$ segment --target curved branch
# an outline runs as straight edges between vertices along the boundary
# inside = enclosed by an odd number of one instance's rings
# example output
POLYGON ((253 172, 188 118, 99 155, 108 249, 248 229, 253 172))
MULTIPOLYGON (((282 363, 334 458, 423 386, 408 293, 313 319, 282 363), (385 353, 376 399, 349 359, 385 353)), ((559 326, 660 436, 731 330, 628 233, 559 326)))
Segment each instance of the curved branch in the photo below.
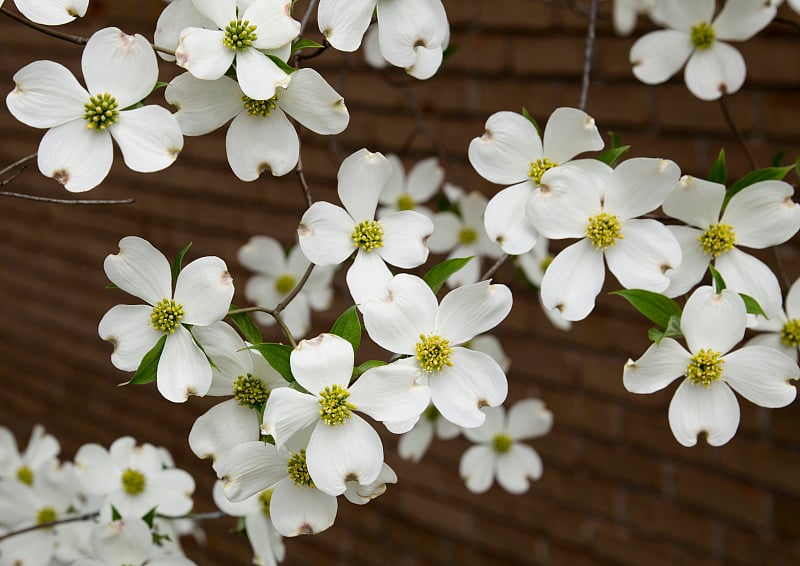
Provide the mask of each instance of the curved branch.
POLYGON ((15 536, 41 529, 53 527, 58 525, 95 519, 99 516, 99 511, 93 512, 78 516, 69 517, 46 523, 39 524, 10 531, 4 534, 0 535, 0 541, 2 541, 15 536))
POLYGON ((44 34, 52 37, 80 45, 84 45, 87 43, 88 39, 84 37, 67 34, 53 30, 47 27, 30 21, 22 16, 4 8, 0 8, 0 13, 5 15, 18 22, 44 34))
MULTIPOLYGON (((81 199, 61 199, 37 196, 5 191, 0 191, 0 197, 9 197, 40 202, 70 205, 115 205, 132 204, 136 202, 134 198, 115 200, 81 199)), ((1 187, 4 183, 0 183, 1 187)))

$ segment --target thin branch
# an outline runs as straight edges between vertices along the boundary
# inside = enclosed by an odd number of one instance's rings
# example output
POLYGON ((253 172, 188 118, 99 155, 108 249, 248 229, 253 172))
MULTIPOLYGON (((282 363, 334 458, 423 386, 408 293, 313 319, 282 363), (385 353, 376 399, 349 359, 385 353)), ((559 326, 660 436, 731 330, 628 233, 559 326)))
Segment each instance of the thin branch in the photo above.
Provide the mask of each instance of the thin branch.
POLYGON ((496 271, 502 266, 509 257, 509 254, 503 254, 483 275, 480 279, 480 281, 486 280, 493 276, 496 271))
POLYGON ((726 122, 728 126, 734 134, 745 153, 749 163, 752 169, 758 169, 757 163, 752 153, 742 132, 733 120, 728 108, 726 101, 726 96, 722 95, 719 99, 719 104, 726 122))
POLYGON ((776 16, 773 21, 796 28, 796 29, 800 29, 800 22, 795 21, 781 16, 776 16))
POLYGON ((424 135, 432 144, 442 167, 446 167, 446 155, 444 149, 441 145, 438 140, 428 128, 425 118, 414 93, 411 87, 411 77, 403 71, 403 77, 399 84, 407 101, 415 123, 416 130, 424 135))
POLYGON ((589 12, 589 20, 586 37, 586 45, 584 55, 584 64, 579 106, 580 110, 585 111, 588 98, 588 93, 590 82, 591 64, 596 36, 597 4, 597 0, 591 0, 589 12))
POLYGON ((134 198, 116 200, 80 199, 61 199, 37 196, 5 191, 0 191, 0 196, 16 198, 33 201, 57 204, 74 205, 117 205, 132 204, 136 202, 134 198))
POLYGON ((30 21, 22 16, 4 8, 0 8, 0 12, 18 22, 44 34, 52 37, 80 45, 84 45, 87 43, 88 39, 84 37, 67 34, 53 30, 47 27, 30 21))
POLYGON ((314 268, 314 264, 310 263, 297 285, 290 292, 274 309, 276 313, 281 313, 300 292, 308 280, 314 268))
POLYGON ((158 46, 154 43, 150 43, 151 46, 154 50, 168 55, 175 56, 175 51, 165 48, 158 46))
POLYGON ((248 307, 231 310, 226 315, 250 313, 251 312, 263 312, 269 315, 274 319, 289 342, 292 348, 296 347, 297 343, 280 314, 276 309, 269 309, 265 307, 257 306, 253 307, 248 307))
POLYGON ((309 4, 303 17, 301 21, 301 25, 300 30, 298 36, 302 36, 309 21, 312 13, 317 3, 317 0, 310 0, 309 4))
POLYGON ((196 521, 209 520, 213 520, 228 517, 227 513, 220 511, 211 511, 213 512, 197 513, 192 513, 185 515, 176 517, 159 514, 156 515, 157 517, 168 520, 192 520, 196 521))
MULTIPOLYGON (((10 171, 16 168, 25 165, 29 161, 37 157, 38 151, 20 159, 4 168, 0 172, 0 177, 6 174, 10 171)), ((14 176, 16 177, 24 168, 23 166, 14 176)), ((7 184, 6 182, 2 184, 7 184)))
POLYGON ((311 191, 305 176, 303 166, 302 157, 300 153, 298 153, 298 159, 295 171, 299 179, 307 207, 311 207, 313 203, 313 199, 311 195, 311 191))
POLYGON ((38 530, 52 527, 68 523, 85 521, 94 519, 99 516, 99 512, 93 512, 82 515, 70 517, 47 523, 38 524, 27 527, 14 530, 1 535, 0 536, 0 541, 19 535, 38 530))

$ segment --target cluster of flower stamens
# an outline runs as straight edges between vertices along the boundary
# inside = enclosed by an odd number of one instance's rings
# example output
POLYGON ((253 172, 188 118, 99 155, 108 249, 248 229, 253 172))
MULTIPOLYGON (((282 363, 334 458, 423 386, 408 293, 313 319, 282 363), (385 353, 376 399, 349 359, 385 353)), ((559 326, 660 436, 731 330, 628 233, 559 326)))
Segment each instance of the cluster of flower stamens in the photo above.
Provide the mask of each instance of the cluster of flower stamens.
POLYGON ((720 353, 710 349, 700 349, 697 353, 692 356, 686 370, 686 375, 689 381, 695 385, 701 385, 708 389, 714 381, 720 380, 724 363, 720 353))
POLYGON ((146 482, 145 476, 139 471, 128 467, 123 473, 121 480, 125 492, 131 495, 139 495, 145 490, 146 482))
POLYGON ((242 51, 252 46, 253 41, 257 41, 258 37, 255 32, 258 27, 250 24, 248 20, 231 20, 225 29, 225 36, 223 39, 223 44, 232 50, 242 51))
POLYGON ((268 516, 270 515, 270 504, 273 493, 273 489, 268 489, 261 492, 259 496, 259 500, 261 507, 263 513, 268 516))
POLYGON ((558 166, 558 163, 552 161, 546 158, 540 159, 530 163, 530 168, 529 177, 534 181, 537 186, 541 184, 541 179, 545 172, 554 167, 558 166))
POLYGON ((429 335, 420 334, 420 340, 416 345, 416 357, 421 368, 428 373, 437 372, 442 372, 446 366, 453 366, 452 360, 453 350, 448 340, 435 334, 429 335))
POLYGON ((17 471, 16 476, 19 481, 29 486, 33 485, 34 474, 32 470, 27 466, 22 465, 17 471))
POLYGON ((781 342, 787 346, 794 347, 800 345, 800 319, 789 319, 783 326, 781 330, 781 342))
POLYGON ((262 118, 270 116, 272 110, 276 108, 277 95, 267 100, 259 100, 253 99, 243 94, 241 98, 244 108, 249 116, 262 117, 262 118))
POLYGON ((293 453, 288 461, 287 469, 289 477, 293 482, 295 486, 314 487, 314 483, 308 471, 306 459, 306 452, 304 448, 298 453, 293 453))
POLYGON ((54 522, 57 518, 57 513, 53 507, 48 506, 39 510, 37 514, 36 521, 37 525, 41 525, 48 524, 54 522))
POLYGON ((504 454, 509 452, 511 448, 513 442, 510 436, 506 434, 501 433, 494 436, 493 441, 493 447, 496 452, 500 454, 504 454))
POLYGON ((275 290, 281 295, 285 295, 289 293, 295 286, 295 278, 291 275, 287 274, 283 275, 276 279, 275 284, 275 290))
POLYGON ((160 330, 167 334, 173 333, 184 315, 183 306, 170 299, 165 298, 158 302, 153 308, 151 315, 151 322, 156 330, 160 330))
POLYGON ((698 238, 704 252, 714 257, 717 257, 727 252, 733 248, 735 243, 735 234, 731 225, 723 224, 713 224, 704 232, 698 238))
POLYGON ((466 245, 474 243, 478 238, 478 234, 473 228, 465 227, 459 232, 458 239, 460 243, 466 245))
POLYGON ((615 245, 617 240, 624 238, 621 232, 621 225, 617 216, 606 212, 601 212, 589 218, 586 233, 595 248, 605 250, 615 245))
POLYGON ((117 121, 119 115, 118 104, 115 98, 108 93, 105 93, 90 97, 89 102, 84 104, 84 113, 83 117, 87 122, 87 128, 102 131, 117 121))
POLYGON ((704 21, 691 27, 691 40, 696 49, 702 50, 710 48, 714 43, 716 36, 714 29, 709 23, 704 21))
POLYGON ((321 420, 331 426, 338 426, 343 424, 352 417, 351 412, 356 409, 356 406, 348 402, 349 395, 349 391, 337 384, 327 386, 320 394, 318 401, 320 407, 319 411, 321 420))
POLYGON ((383 247, 384 228, 379 222, 372 220, 366 220, 359 223, 355 228, 351 236, 354 246, 362 249, 368 252, 378 248, 383 247))
POLYGON ((268 398, 270 391, 260 378, 254 376, 248 372, 247 376, 243 375, 237 377, 233 384, 233 395, 239 405, 255 409, 264 406, 268 398))
POLYGON ((397 206, 398 210, 413 210, 415 206, 415 202, 413 198, 407 193, 402 193, 397 200, 397 206))

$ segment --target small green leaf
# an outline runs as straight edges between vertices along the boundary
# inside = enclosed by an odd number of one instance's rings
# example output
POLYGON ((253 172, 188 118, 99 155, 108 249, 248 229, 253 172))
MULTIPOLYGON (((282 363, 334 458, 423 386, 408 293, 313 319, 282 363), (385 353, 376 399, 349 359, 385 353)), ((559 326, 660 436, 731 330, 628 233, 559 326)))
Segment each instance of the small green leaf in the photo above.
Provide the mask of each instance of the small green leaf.
POLYGON ((253 349, 259 352, 266 360, 287 382, 292 383, 296 381, 291 371, 290 358, 292 350, 290 346, 278 343, 259 343, 249 347, 246 349, 253 349))
POLYGON ((626 145, 612 148, 605 151, 596 156, 596 159, 612 167, 614 167, 620 158, 629 150, 631 146, 626 145))
POLYGON ((659 293, 638 289, 625 289, 612 292, 611 294, 620 296, 629 301, 631 305, 652 322, 662 328, 667 328, 670 320, 673 316, 680 318, 681 313, 681 309, 678 303, 671 299, 659 293))
POLYGON ((783 167, 770 167, 756 170, 747 174, 735 182, 727 191, 723 203, 723 210, 733 196, 742 190, 758 182, 769 180, 781 180, 797 165, 790 165, 783 167))
POLYGON ((616 132, 612 131, 608 132, 610 139, 611 147, 612 149, 616 148, 621 147, 621 140, 619 136, 616 132))
POLYGON ((761 315, 768 319, 769 318, 760 305, 756 299, 746 294, 739 293, 745 304, 746 308, 748 314, 761 315))
POLYGON ((122 519, 122 516, 114 505, 111 505, 111 513, 112 521, 117 521, 122 519))
POLYGON ((353 369, 353 377, 357 377, 361 375, 367 371, 376 367, 387 365, 387 362, 380 360, 368 360, 353 369))
POLYGON ((786 155, 785 151, 781 150, 774 156, 771 162, 771 166, 776 167, 780 167, 786 155))
POLYGON ((721 274, 711 265, 709 265, 708 268, 712 276, 715 286, 716 291, 717 295, 726 289, 726 284, 721 274))
POLYGON ((307 48, 322 48, 325 46, 312 40, 305 38, 299 38, 292 46, 292 54, 302 49, 307 48))
POLYGON ((119 287, 113 283, 110 283, 105 286, 106 289, 118 289, 119 287))
POLYGON ((151 350, 147 352, 143 358, 138 368, 133 376, 129 381, 120 385, 135 384, 145 384, 150 383, 156 380, 158 364, 168 335, 165 334, 158 340, 151 350))
POLYGON ((679 338, 683 336, 680 326, 680 320, 679 316, 674 315, 670 317, 665 330, 662 330, 658 328, 650 328, 648 331, 648 338, 656 344, 658 345, 665 337, 675 338, 679 338))
POLYGON ((423 279, 436 295, 446 280, 453 274, 457 272, 465 266, 474 256, 463 258, 453 258, 445 261, 433 267, 423 276, 423 279))
POLYGON ((330 333, 339 336, 350 342, 353 348, 354 352, 357 352, 360 345, 362 330, 361 323, 358 316, 356 306, 351 306, 338 318, 331 329, 330 333))
POLYGON ((707 180, 714 183, 725 185, 727 182, 727 172, 725 154, 724 148, 721 148, 717 158, 711 168, 709 172, 707 180))
POLYGON ((152 529, 154 521, 156 514, 156 507, 151 508, 145 515, 141 517, 143 521, 147 524, 150 529, 152 529))
MULTIPOLYGON (((236 314, 228 314, 228 316, 242 334, 246 340, 252 344, 258 344, 264 342, 259 328, 247 313, 238 313, 236 314)), ((231 311, 239 309, 235 305, 231 304, 230 309, 231 311)))
POLYGON ((542 133, 542 131, 537 121, 531 116, 526 107, 522 107, 522 114, 527 120, 531 122, 536 129, 540 137, 541 137, 542 133))
POLYGON ((661 330, 657 328, 653 327, 648 330, 648 339, 656 344, 660 344, 661 341, 664 337, 665 331, 661 330))
POLYGON ((266 54, 279 68, 288 74, 290 74, 297 70, 289 65, 279 57, 275 55, 270 54, 266 54))
POLYGON ((185 255, 188 252, 192 245, 192 242, 191 242, 177 254, 173 262, 172 267, 172 280, 173 286, 176 282, 182 267, 182 262, 185 255))

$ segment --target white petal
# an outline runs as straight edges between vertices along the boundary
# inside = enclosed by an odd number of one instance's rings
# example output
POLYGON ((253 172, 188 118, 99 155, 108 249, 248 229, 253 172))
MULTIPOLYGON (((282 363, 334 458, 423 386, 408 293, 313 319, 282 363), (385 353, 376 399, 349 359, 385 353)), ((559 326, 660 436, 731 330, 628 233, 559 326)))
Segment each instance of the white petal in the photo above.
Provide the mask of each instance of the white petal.
POLYGON ((148 478, 149 484, 147 489, 152 489, 152 496, 157 501, 159 514, 171 517, 177 517, 187 514, 193 506, 192 495, 195 489, 195 483, 193 477, 184 470, 172 468, 162 470, 148 478))
POLYGON ((332 88, 319 73, 309 67, 295 72, 291 75, 291 80, 285 91, 279 92, 278 106, 304 126, 319 134, 338 134, 346 128, 349 122, 349 113, 341 95, 332 88))
POLYGON ((230 516, 243 517, 255 511, 261 514, 261 505, 259 499, 260 494, 253 495, 241 501, 233 502, 228 499, 224 492, 224 482, 218 479, 214 484, 212 490, 212 497, 214 502, 221 511, 230 516))
POLYGON ((318 11, 318 25, 321 32, 332 46, 338 50, 351 52, 357 50, 370 22, 377 0, 320 0, 318 11))
POLYGON ((242 111, 241 91, 235 81, 228 77, 222 77, 217 80, 203 80, 195 78, 191 73, 183 73, 172 80, 165 90, 165 99, 172 105, 176 107, 177 111, 174 115, 184 135, 193 136, 206 134, 220 127, 242 111))
POLYGON ((192 0, 195 8, 210 20, 218 27, 223 30, 230 21, 237 19, 237 4, 242 4, 236 0, 192 0))
POLYGON ((194 260, 183 268, 177 278, 174 297, 176 302, 184 306, 185 314, 182 323, 196 325, 207 325, 223 319, 228 312, 234 291, 233 283, 224 261, 215 256, 206 256, 194 260))
MULTIPOLYGON (((159 46, 174 51, 178 44, 181 32, 188 27, 216 29, 218 25, 196 10, 191 0, 172 0, 164 9, 158 18, 154 35, 154 43, 159 46)), ((159 57, 167 61, 175 61, 174 56, 158 52, 159 57)))
POLYGON ((599 179, 587 174, 583 169, 568 165, 551 169, 542 176, 542 188, 533 192, 527 202, 527 217, 532 225, 548 238, 552 239, 573 238, 581 238, 586 236, 588 218, 599 212, 601 208, 601 199, 605 179, 599 179))
POLYGON ((642 356, 635 361, 629 359, 623 370, 623 382, 625 389, 632 393, 645 394, 661 390, 679 377, 685 375, 691 356, 678 342, 671 338, 665 338, 658 344, 652 344, 642 356))
POLYGON ((760 406, 771 408, 783 407, 793 402, 796 396, 796 387, 790 382, 800 380, 800 369, 794 360, 770 347, 754 345, 744 347, 725 356, 722 377, 735 391, 750 401, 760 406))
POLYGON ((547 409, 542 401, 538 399, 526 399, 518 402, 509 409, 507 418, 508 422, 507 433, 514 440, 521 440, 539 437, 547 434, 552 427, 553 421, 553 414, 547 409))
POLYGON ((588 239, 584 239, 560 251, 545 271, 540 290, 543 305, 549 309, 557 308, 565 319, 575 321, 584 319, 594 309, 595 299, 603 285, 605 274, 602 252, 594 248, 588 239))
POLYGON ((666 297, 674 297, 685 294, 694 286, 701 281, 707 270, 710 256, 706 255, 700 245, 699 240, 702 231, 685 226, 670 225, 666 227, 677 240, 681 248, 681 262, 677 267, 667 270, 666 275, 670 280, 670 285, 665 289, 661 291, 666 297))
POLYGON ((790 184, 782 181, 761 181, 746 188, 732 197, 719 222, 733 226, 737 245, 760 249, 780 245, 795 235, 800 227, 800 206, 792 201, 794 190, 790 184))
POLYGON ((238 178, 244 181, 255 181, 263 172, 269 172, 274 176, 281 176, 290 172, 297 164, 299 153, 299 141, 296 131, 283 112, 276 107, 268 117, 251 116, 244 112, 235 117, 226 134, 226 151, 231 168, 238 178))
POLYGON ((361 149, 349 156, 342 162, 338 174, 338 193, 344 207, 356 222, 374 219, 376 209, 380 193, 392 174, 391 164, 381 153, 372 153, 365 149, 361 149))
POLYGON ((302 216, 298 230, 298 238, 299 244, 305 256, 313 263, 319 265, 335 265, 344 261, 356 250, 352 237, 356 224, 351 216, 343 209, 328 202, 317 201, 302 216))
POLYGON ((244 94, 255 100, 267 100, 275 96, 277 87, 287 87, 290 81, 290 76, 281 69, 267 56, 254 48, 250 48, 236 53, 236 73, 240 88, 244 94))
POLYGON ((785 310, 788 318, 800 318, 800 279, 797 279, 791 286, 786 296, 785 305, 785 310))
POLYGON ((60 25, 74 21, 78 16, 83 17, 87 11, 89 0, 51 0, 47 2, 43 2, 34 0, 15 0, 15 4, 19 10, 25 17, 34 22, 45 25, 60 25))
POLYGON ((150 321, 151 307, 144 305, 118 305, 113 307, 104 315, 99 324, 98 333, 102 339, 113 343, 114 350, 111 356, 111 363, 119 369, 126 371, 135 371, 138 367, 146 353, 155 346, 162 333, 154 329, 150 321))
POLYGON ((393 422, 407 420, 418 416, 427 408, 430 398, 430 391, 427 385, 418 385, 419 370, 415 361, 406 359, 397 361, 389 365, 381 366, 368 370, 350 388, 350 400, 360 412, 365 413, 377 421, 388 421, 393 422))
POLYGON ((92 547, 97 557, 107 563, 132 564, 141 564, 146 560, 152 546, 152 537, 148 525, 141 519, 134 517, 128 517, 106 524, 96 525, 92 530, 91 535, 92 547))
POLYGON ((287 387, 274 390, 270 393, 264 413, 262 428, 263 432, 273 436, 277 446, 281 447, 297 432, 310 427, 319 421, 319 406, 317 398, 313 395, 305 394, 287 387))
POLYGON ((496 471, 498 484, 510 493, 520 494, 529 490, 529 479, 537 480, 542 476, 543 468, 541 459, 536 451, 528 445, 513 443, 508 453, 497 456, 496 471))
POLYGON ((604 191, 604 206, 622 218, 634 218, 652 211, 660 206, 678 183, 680 171, 677 165, 669 160, 650 158, 633 158, 622 162, 614 171, 604 191))
POLYGON ((417 46, 414 50, 416 57, 412 65, 406 67, 406 72, 411 76, 420 80, 425 80, 432 77, 437 71, 442 64, 443 56, 443 47, 439 46, 432 48, 426 48, 422 46, 417 46))
POLYGON ((272 486, 286 477, 288 457, 288 453, 268 443, 257 440, 240 444, 227 453, 215 463, 214 468, 220 478, 224 480, 224 491, 229 500, 235 502, 241 501, 272 486))
POLYGON ((264 274, 274 279, 284 275, 287 270, 286 263, 286 256, 282 245, 276 239, 266 236, 262 236, 256 235, 251 237, 249 241, 238 250, 237 257, 240 263, 247 268, 255 272, 264 274))
POLYGON ((689 224, 705 230, 711 225, 718 222, 726 190, 724 185, 687 175, 682 177, 672 192, 665 200, 663 204, 663 209, 666 214, 689 224))
POLYGON ((109 93, 116 98, 120 109, 125 108, 142 100, 151 92, 158 78, 158 69, 157 58, 148 40, 140 35, 127 35, 117 28, 113 27, 100 30, 92 35, 85 46, 81 61, 83 75, 89 92, 93 95, 109 93))
POLYGON ((387 287, 393 276, 383 259, 378 253, 371 251, 359 250, 351 267, 347 272, 346 279, 348 288, 355 304, 361 305, 372 299, 378 299, 384 297, 387 292, 387 287))
POLYGON ((321 532, 327 529, 333 524, 337 511, 337 498, 329 495, 317 489, 302 487, 295 487, 289 478, 277 483, 270 502, 270 513, 273 524, 278 532, 287 537, 305 534, 313 534, 321 532))
POLYGON ((90 95, 78 82, 69 70, 57 63, 50 61, 35 61, 16 72, 13 77, 15 89, 6 96, 6 103, 11 114, 18 120, 30 126, 38 128, 50 128, 82 117, 84 112, 83 105, 88 102, 90 95))
POLYGON ((714 0, 671 0, 668 2, 657 2, 653 14, 656 21, 672 28, 687 32, 689 32, 693 26, 701 22, 710 22, 714 14, 715 4, 714 0))
POLYGON ((617 240, 616 244, 605 251, 605 256, 609 269, 624 288, 636 288, 659 292, 667 288, 670 282, 665 274, 667 270, 681 264, 681 248, 671 232, 661 223, 653 219, 632 219, 624 222, 621 232, 623 237, 617 240))
POLYGON ((428 252, 426 241, 434 230, 433 222, 426 216, 412 210, 394 212, 384 217, 379 221, 384 228, 383 247, 375 251, 388 263, 401 268, 408 269, 419 266, 427 260, 428 252))
POLYGON ((696 50, 689 59, 685 71, 685 79, 687 87, 697 97, 703 100, 714 100, 725 94, 730 94, 739 90, 744 83, 746 72, 746 65, 740 52, 729 44, 716 40, 712 46, 704 50, 696 50))
POLYGON ((413 66, 417 58, 416 46, 422 46, 430 49, 442 47, 450 32, 444 7, 440 1, 420 0, 406 0, 402 2, 377 2, 377 16, 381 24, 379 28, 379 41, 382 55, 393 65, 405 68, 413 66))
POLYGON ((494 451, 490 447, 478 445, 470 447, 462 456, 459 466, 459 475, 465 480, 467 488, 474 493, 485 493, 491 486, 494 479, 494 473, 496 458, 494 451))
POLYGON ((104 270, 111 282, 121 289, 153 305, 161 300, 172 296, 171 283, 171 269, 166 257, 146 240, 136 236, 123 237, 119 242, 119 253, 107 255, 104 261, 104 270))
POLYGON ((426 418, 421 418, 418 422, 411 430, 401 436, 398 441, 398 453, 401 458, 409 460, 416 463, 424 456, 433 438, 434 428, 430 420, 426 418))
POLYGON ((694 354, 698 353, 701 348, 710 349, 723 354, 732 349, 743 337, 746 325, 746 311, 743 301, 739 295, 727 288, 718 294, 709 286, 703 286, 695 290, 685 304, 680 325, 690 351, 694 354))
POLYGON ((453 249, 459 242, 459 234, 462 228, 462 220, 454 213, 448 211, 435 214, 432 220, 434 225, 434 231, 427 241, 427 244, 430 250, 435 253, 446 253, 453 249))
POLYGON ((163 170, 174 162, 183 147, 183 138, 179 124, 172 114, 164 108, 156 105, 150 105, 119 113, 118 122, 108 129, 120 147, 126 165, 134 171, 151 172, 163 170))
POLYGON ((481 176, 494 183, 507 184, 519 183, 528 179, 532 162, 542 158, 542 143, 538 133, 532 123, 523 116, 513 112, 504 111, 496 113, 489 117, 485 125, 485 133, 480 137, 474 138, 470 143, 468 153, 470 163, 481 176))
POLYGON ((473 428, 467 428, 463 429, 464 436, 473 443, 477 443, 490 444, 497 435, 505 433, 505 409, 501 406, 495 407, 483 407, 482 410, 485 416, 485 420, 480 426, 473 428))
POLYGON ((290 14, 291 6, 291 0, 270 0, 253 2, 239 18, 250 21, 256 28, 257 39, 252 45, 258 49, 274 49, 282 46, 292 41, 300 34, 300 23, 292 18, 290 14))
POLYGON ((594 119, 584 112, 574 108, 561 107, 556 109, 549 118, 544 131, 543 156, 559 164, 566 162, 581 153, 588 151, 596 151, 604 148, 604 143, 597 129, 594 119))
POLYGON ((306 451, 308 471, 317 489, 330 495, 339 495, 345 492, 347 481, 355 481, 361 484, 369 484, 376 479, 381 470, 383 462, 383 448, 380 438, 375 430, 358 415, 353 414, 344 424, 337 426, 330 426, 320 421, 311 437, 306 451))
POLYGON ((631 48, 629 59, 633 67, 633 73, 641 81, 648 84, 659 84, 665 82, 681 68, 692 53, 693 47, 689 34, 683 31, 669 30, 659 30, 647 34, 638 39, 631 48))
POLYGON ((470 285, 466 285, 450 291, 441 301, 435 324, 436 331, 439 332, 453 344, 462 344, 477 335, 487 331, 499 324, 508 314, 511 310, 513 300, 511 292, 505 285, 497 284, 491 285, 487 280, 470 285))
POLYGON ((182 31, 175 53, 177 65, 188 70, 191 74, 199 79, 208 80, 214 80, 223 76, 233 63, 235 52, 223 44, 225 32, 218 30, 212 30, 190 26, 182 31))
POLYGON ((258 413, 254 410, 241 405, 234 399, 230 399, 213 407, 198 418, 193 425, 189 434, 189 447, 199 459, 210 458, 216 460, 223 457, 228 451, 245 442, 258 441, 260 436, 258 417, 258 413))
POLYGON ((378 29, 378 23, 371 24, 363 36, 363 48, 362 52, 366 63, 373 68, 378 69, 383 69, 387 67, 388 63, 383 56, 380 51, 378 29))
POLYGON ((687 379, 680 384, 670 404, 668 412, 670 427, 677 441, 684 446, 695 446, 699 433, 705 433, 708 444, 718 446, 725 444, 734 436, 739 424, 740 414, 738 403, 733 392, 725 383, 713 382, 709 388, 693 384, 687 379))
POLYGON ((484 226, 489 237, 500 245, 505 253, 515 255, 527 252, 535 245, 538 233, 526 214, 526 208, 528 200, 534 192, 535 186, 532 181, 525 181, 521 183, 504 189, 495 195, 489 202, 486 209, 484 219, 484 226))
POLYGON ((291 353, 290 362, 292 372, 298 383, 313 395, 319 396, 324 389, 337 385, 347 390, 354 366, 354 351, 352 345, 345 339, 333 334, 321 334, 315 338, 300 341, 291 353))
POLYGON ((360 484, 354 481, 347 482, 347 489, 343 495, 352 503, 362 505, 367 503, 386 492, 387 487, 387 483, 397 484, 397 475, 385 462, 382 466, 381 472, 377 478, 369 484, 360 484))
POLYGON ((188 330, 179 324, 173 333, 167 337, 157 370, 157 383, 159 392, 167 399, 174 402, 185 402, 190 395, 204 396, 211 385, 211 368, 205 355, 197 346, 188 330))
POLYGON ((386 205, 396 205, 399 198, 404 195, 412 196, 408 193, 407 186, 406 176, 403 163, 397 155, 393 154, 386 154, 385 156, 389 162, 392 168, 392 174, 386 182, 379 197, 379 203, 386 205))
POLYGON ((772 312, 780 308, 781 300, 781 292, 777 278, 768 266, 758 259, 738 249, 735 247, 715 260, 715 266, 724 279, 728 288, 737 292, 746 294, 755 299, 767 313, 772 312))
POLYGON ((798 359, 798 350, 796 346, 788 346, 783 343, 779 332, 765 332, 756 335, 744 344, 746 346, 765 346, 779 351, 796 363, 798 359))
POLYGON ((87 123, 82 119, 77 119, 53 128, 47 131, 40 142, 38 153, 38 166, 41 173, 56 180, 70 192, 82 192, 92 189, 103 181, 110 170, 113 158, 113 149, 110 134, 106 131, 99 132, 87 128, 87 123))
POLYGON ((764 28, 772 21, 776 14, 779 2, 765 2, 758 0, 728 0, 712 24, 717 37, 724 40, 745 41, 749 39, 764 28))

